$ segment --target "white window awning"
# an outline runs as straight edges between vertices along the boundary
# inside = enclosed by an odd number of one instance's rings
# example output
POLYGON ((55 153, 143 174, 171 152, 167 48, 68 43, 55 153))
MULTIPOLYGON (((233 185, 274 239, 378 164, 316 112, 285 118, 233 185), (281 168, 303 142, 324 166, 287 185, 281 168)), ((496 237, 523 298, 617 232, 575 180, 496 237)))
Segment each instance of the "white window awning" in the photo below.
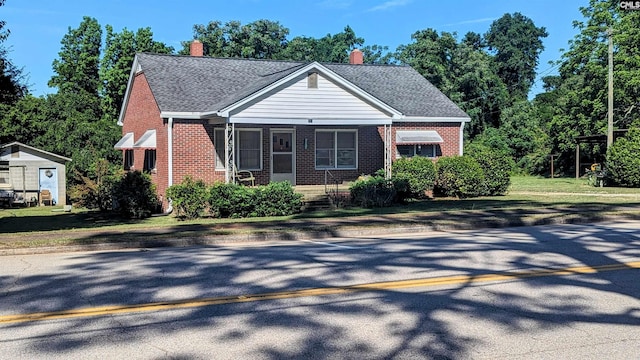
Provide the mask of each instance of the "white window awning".
POLYGON ((156 130, 147 130, 138 141, 137 140, 133 146, 135 148, 156 148, 156 130))
POLYGON ((134 144, 134 133, 130 132, 124 135, 114 146, 115 149, 129 149, 133 148, 134 144))
POLYGON ((437 131, 431 130, 397 130, 396 133, 396 145, 402 145, 425 144, 442 143, 444 142, 442 138, 437 131))

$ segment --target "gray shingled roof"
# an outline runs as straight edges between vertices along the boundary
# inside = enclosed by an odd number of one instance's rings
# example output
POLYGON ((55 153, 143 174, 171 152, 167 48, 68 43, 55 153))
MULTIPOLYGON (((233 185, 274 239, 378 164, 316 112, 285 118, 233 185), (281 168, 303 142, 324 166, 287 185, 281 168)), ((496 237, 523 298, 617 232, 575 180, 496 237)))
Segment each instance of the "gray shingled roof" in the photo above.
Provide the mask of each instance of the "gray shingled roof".
MULTIPOLYGON (((157 102, 161 112, 203 112, 216 111, 233 104, 298 70, 308 64, 301 62, 199 57, 140 53, 138 60, 157 102)), ((331 64, 321 64, 371 95, 407 116, 432 117, 469 117, 463 111, 416 71, 406 66, 331 64)))

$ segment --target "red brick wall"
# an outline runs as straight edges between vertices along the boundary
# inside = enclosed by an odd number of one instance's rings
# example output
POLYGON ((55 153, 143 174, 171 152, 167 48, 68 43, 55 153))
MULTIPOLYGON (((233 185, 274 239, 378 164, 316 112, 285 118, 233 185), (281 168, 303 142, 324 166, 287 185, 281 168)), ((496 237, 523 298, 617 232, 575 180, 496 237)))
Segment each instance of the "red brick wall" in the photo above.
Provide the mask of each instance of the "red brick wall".
MULTIPOLYGON (((134 132, 134 141, 136 141, 148 130, 155 129, 157 145, 156 150, 156 171, 151 174, 152 179, 157 186, 158 194, 163 200, 168 182, 168 163, 167 126, 166 122, 160 117, 160 112, 145 76, 141 73, 135 76, 130 93, 127 107, 124 115, 122 131, 123 135, 129 132, 134 132)), ((134 170, 143 170, 144 164, 144 155, 145 149, 134 149, 134 170)))
MULTIPOLYGON (((175 119, 173 129, 173 184, 181 183, 186 176, 190 176, 196 180, 202 180, 209 185, 216 179, 215 175, 214 127, 205 120, 187 120, 175 119)), ((224 173, 222 173, 222 180, 224 180, 224 173)))
MULTIPOLYGON (((391 139, 392 141, 392 159, 396 159, 397 155, 396 140, 396 131, 401 130, 436 130, 443 140, 443 143, 439 145, 438 157, 459 155, 460 134, 460 128, 461 124, 459 122, 423 123, 406 122, 402 123, 394 123, 392 127, 391 139)), ((382 136, 384 128, 380 127, 379 132, 382 136)))

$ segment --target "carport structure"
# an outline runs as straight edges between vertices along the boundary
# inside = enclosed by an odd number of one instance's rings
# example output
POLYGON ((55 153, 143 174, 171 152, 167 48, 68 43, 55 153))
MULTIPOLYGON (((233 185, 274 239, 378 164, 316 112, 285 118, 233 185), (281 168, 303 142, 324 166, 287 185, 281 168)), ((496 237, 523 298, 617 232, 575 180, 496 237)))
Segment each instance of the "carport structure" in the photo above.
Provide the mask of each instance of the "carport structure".
MULTIPOLYGON (((594 161, 587 163, 580 163, 580 144, 607 144, 607 134, 600 134, 596 135, 591 135, 581 136, 575 137, 576 143, 576 151, 575 155, 576 163, 576 169, 575 176, 577 180, 580 176, 580 169, 585 165, 591 165, 594 161)), ((620 137, 626 135, 628 129, 619 129, 613 131, 614 138, 614 142, 620 137)))

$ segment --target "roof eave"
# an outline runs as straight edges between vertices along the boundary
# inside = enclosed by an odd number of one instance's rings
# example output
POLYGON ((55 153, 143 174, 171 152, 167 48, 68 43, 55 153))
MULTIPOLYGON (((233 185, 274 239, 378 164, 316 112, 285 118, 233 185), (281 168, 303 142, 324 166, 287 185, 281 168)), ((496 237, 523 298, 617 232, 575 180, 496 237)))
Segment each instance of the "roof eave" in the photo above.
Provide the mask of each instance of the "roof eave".
POLYGON ((399 122, 462 122, 466 123, 471 121, 470 117, 436 117, 414 116, 405 116, 399 119, 393 119, 399 122))
POLYGON ((130 95, 130 93, 135 76, 138 71, 137 70, 140 66, 137 53, 136 54, 132 65, 124 97, 117 123, 118 126, 123 126, 124 118, 130 95))
POLYGON ((4 148, 15 145, 21 146, 32 150, 46 155, 58 158, 62 160, 68 161, 72 161, 72 159, 40 149, 33 147, 17 141, 13 141, 13 142, 1 145, 0 148, 4 148))

